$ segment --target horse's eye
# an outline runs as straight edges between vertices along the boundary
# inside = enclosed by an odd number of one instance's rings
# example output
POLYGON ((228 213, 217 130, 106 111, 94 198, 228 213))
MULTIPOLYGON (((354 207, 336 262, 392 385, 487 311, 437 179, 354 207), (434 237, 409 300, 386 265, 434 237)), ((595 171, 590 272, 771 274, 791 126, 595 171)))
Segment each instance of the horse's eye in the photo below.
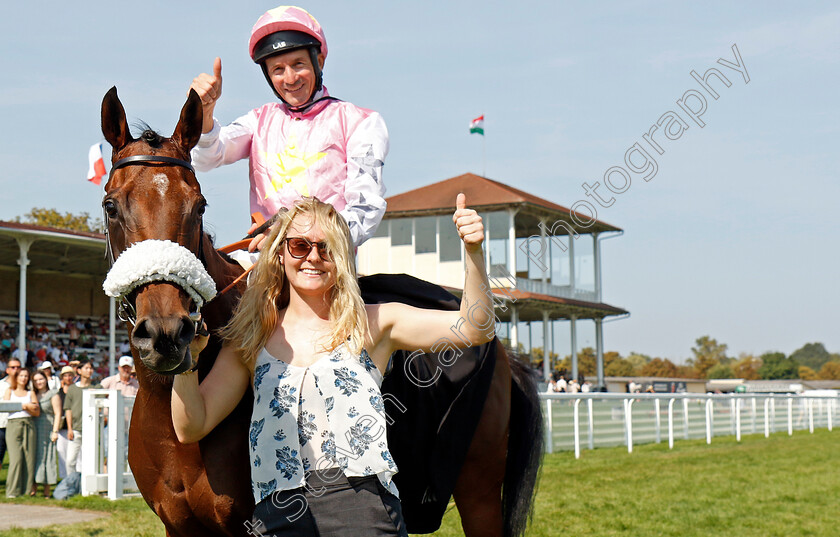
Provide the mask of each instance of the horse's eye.
POLYGON ((206 201, 205 203, 202 203, 197 209, 197 213, 199 216, 203 216, 205 213, 207 205, 206 201))
POLYGON ((108 199, 103 202, 103 207, 107 216, 110 218, 115 218, 117 215, 117 208, 116 203, 112 200, 108 199))

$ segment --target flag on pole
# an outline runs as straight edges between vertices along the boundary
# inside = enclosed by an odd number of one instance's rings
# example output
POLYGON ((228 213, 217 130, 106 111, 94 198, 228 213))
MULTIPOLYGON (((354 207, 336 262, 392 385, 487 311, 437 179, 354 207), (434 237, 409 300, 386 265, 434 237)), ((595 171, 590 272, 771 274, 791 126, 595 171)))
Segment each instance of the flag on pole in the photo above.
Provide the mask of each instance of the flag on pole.
POLYGON ((470 134, 477 133, 483 136, 484 134, 484 116, 482 115, 471 121, 470 126, 470 134))
POLYGON ((89 169, 87 177, 87 180, 97 185, 100 185, 101 179, 106 173, 104 161, 102 155, 102 147, 100 142, 91 146, 89 150, 89 169))

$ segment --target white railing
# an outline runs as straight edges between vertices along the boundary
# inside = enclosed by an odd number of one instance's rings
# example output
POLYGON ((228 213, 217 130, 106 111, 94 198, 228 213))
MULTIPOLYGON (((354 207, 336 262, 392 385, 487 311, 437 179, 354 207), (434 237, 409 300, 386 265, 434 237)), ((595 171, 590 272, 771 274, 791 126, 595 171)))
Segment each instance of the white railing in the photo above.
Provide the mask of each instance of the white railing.
POLYGON ((137 491, 136 483, 127 463, 128 439, 128 427, 135 397, 123 397, 121 392, 114 390, 91 389, 83 391, 83 402, 81 495, 89 495, 106 493, 109 499, 120 499, 126 491, 137 491))
POLYGON ((840 397, 836 395, 742 394, 698 394, 690 393, 668 394, 626 394, 597 392, 572 394, 540 394, 546 426, 546 451, 574 450, 576 459, 581 457, 581 420, 585 422, 586 445, 590 449, 623 445, 632 453, 634 444, 661 443, 665 434, 671 449, 677 436, 685 439, 705 437, 707 443, 711 443, 713 436, 734 435, 739 442, 743 432, 756 434, 762 429, 766 438, 775 431, 786 430, 790 436, 793 431, 826 427, 831 431, 840 407, 840 397), (584 412, 580 409, 582 401, 586 403, 584 412))

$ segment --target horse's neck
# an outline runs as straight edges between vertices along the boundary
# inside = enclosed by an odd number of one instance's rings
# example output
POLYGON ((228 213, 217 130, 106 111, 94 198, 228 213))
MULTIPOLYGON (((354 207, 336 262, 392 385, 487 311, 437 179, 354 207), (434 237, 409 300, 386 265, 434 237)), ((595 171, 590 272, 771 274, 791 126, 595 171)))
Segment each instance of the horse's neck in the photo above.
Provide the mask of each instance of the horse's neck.
MULTIPOLYGON (((222 255, 216 250, 209 237, 205 234, 203 240, 205 241, 203 247, 208 272, 215 282, 219 294, 244 272, 239 264, 222 255)), ((203 311, 203 316, 207 319, 208 327, 212 329, 217 328, 227 323, 240 296, 239 286, 235 286, 223 294, 217 295, 217 297, 207 304, 203 311)))

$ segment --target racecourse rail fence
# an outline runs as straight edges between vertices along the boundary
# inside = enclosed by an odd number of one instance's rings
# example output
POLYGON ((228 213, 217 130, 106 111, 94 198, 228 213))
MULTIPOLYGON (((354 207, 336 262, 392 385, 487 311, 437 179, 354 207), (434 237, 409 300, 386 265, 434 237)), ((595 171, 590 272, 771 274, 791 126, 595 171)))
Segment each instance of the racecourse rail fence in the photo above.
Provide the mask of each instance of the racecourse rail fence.
MULTIPOLYGON (((667 441, 671 449, 677 439, 705 438, 709 444, 715 436, 734 435, 739 442, 742 434, 764 434, 785 431, 791 436, 795 430, 809 430, 812 434, 817 427, 832 430, 840 409, 840 394, 718 394, 672 393, 667 394, 591 392, 587 393, 540 393, 546 427, 546 452, 574 451, 576 459, 581 457, 581 448, 612 447, 624 445, 631 454, 635 445, 667 441)), ((119 391, 91 389, 83 391, 82 470, 81 491, 83 495, 104 494, 112 500, 137 491, 136 484, 127 462, 128 428, 135 397, 124 397, 119 391)), ((4 407, 0 402, 0 410, 12 410, 4 407)))
POLYGON ((548 453, 574 450, 576 459, 580 457, 584 444, 588 449, 626 445, 628 452, 632 453, 634 445, 666 441, 672 449, 676 439, 705 438, 710 445, 714 436, 734 435, 740 442, 742 434, 771 433, 787 430, 790 436, 794 430, 809 430, 812 434, 816 428, 826 428, 831 432, 840 406, 840 394, 764 394, 633 393, 592 392, 588 393, 540 393, 546 425, 546 449, 548 453))
POLYGON ((118 499, 129 493, 137 493, 137 487, 127 461, 128 441, 128 428, 135 397, 126 397, 116 390, 88 389, 83 392, 83 400, 81 494, 85 496, 104 493, 111 499, 118 499))

